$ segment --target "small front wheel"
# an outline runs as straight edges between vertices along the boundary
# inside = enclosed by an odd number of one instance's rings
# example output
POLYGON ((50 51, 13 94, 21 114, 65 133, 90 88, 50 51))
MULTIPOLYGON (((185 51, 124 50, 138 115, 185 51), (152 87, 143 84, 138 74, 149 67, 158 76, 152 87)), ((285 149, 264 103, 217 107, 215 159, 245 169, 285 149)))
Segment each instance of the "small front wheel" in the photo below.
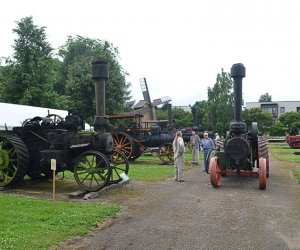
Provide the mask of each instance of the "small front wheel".
POLYGON ((127 175, 129 171, 129 165, 128 160, 126 156, 122 151, 114 149, 111 155, 108 155, 108 157, 112 170, 112 172, 109 183, 112 184, 120 182, 122 179, 121 174, 124 173, 127 175))
POLYGON ((163 143, 159 148, 159 157, 162 163, 170 163, 174 162, 174 155, 172 143, 163 143))
POLYGON ((110 164, 106 156, 98 151, 86 151, 77 157, 74 168, 74 177, 79 186, 88 191, 95 191, 99 190, 108 185, 112 172, 110 164))
POLYGON ((216 188, 220 186, 221 173, 218 161, 218 157, 214 157, 210 159, 209 166, 209 170, 211 185, 216 188))
POLYGON ((259 180, 259 187, 261 190, 265 190, 266 189, 267 175, 267 163, 265 158, 260 158, 259 161, 259 170, 258 174, 259 180))

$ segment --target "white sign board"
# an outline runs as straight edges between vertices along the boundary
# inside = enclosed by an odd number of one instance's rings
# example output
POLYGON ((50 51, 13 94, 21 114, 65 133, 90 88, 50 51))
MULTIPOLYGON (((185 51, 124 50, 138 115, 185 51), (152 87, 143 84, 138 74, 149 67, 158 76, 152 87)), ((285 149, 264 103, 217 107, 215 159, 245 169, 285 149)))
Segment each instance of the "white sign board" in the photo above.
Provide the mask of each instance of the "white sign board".
POLYGON ((51 159, 51 170, 56 170, 56 159, 51 159))

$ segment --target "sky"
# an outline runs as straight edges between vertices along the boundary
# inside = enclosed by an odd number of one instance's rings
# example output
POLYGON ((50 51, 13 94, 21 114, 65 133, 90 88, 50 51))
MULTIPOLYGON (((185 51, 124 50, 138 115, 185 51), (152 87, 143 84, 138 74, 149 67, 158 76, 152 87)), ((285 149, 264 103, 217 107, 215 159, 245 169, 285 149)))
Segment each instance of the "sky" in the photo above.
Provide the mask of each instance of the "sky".
POLYGON ((132 99, 138 101, 143 99, 139 78, 146 78, 151 100, 166 96, 171 96, 173 106, 181 106, 192 105, 197 101, 207 100, 207 89, 214 86, 217 75, 223 68, 225 72, 230 72, 231 66, 236 63, 243 63, 246 68, 246 76, 243 80, 243 98, 245 102, 257 102, 262 94, 269 93, 272 97, 272 101, 300 101, 299 91, 300 75, 300 0, 294 0, 150 0, 88 0, 84 1, 74 0, 11 0, 1 2, 0 15, 0 57, 7 57, 13 54, 12 46, 16 37, 12 30, 17 27, 16 22, 27 16, 32 16, 35 25, 46 28, 48 42, 56 49, 65 44, 67 37, 79 35, 93 39, 107 40, 117 47, 119 52, 119 61, 123 68, 129 75, 125 80, 131 83, 132 99))

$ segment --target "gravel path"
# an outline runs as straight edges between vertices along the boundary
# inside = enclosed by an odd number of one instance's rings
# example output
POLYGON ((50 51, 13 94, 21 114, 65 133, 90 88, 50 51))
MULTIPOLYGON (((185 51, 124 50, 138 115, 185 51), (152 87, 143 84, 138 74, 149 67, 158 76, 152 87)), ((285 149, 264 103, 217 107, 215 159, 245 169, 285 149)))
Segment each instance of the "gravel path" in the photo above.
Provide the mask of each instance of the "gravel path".
POLYGON ((127 186, 128 192, 118 190, 109 192, 95 200, 102 201, 116 202, 122 206, 122 210, 119 216, 87 236, 70 240, 62 245, 60 249, 190 249, 281 249, 300 249, 300 186, 291 175, 292 164, 283 164, 271 158, 270 167, 270 177, 267 183, 267 190, 263 191, 258 189, 258 177, 234 176, 223 177, 220 181, 222 186, 218 189, 212 188, 209 184, 209 176, 201 171, 202 167, 196 167, 184 174, 186 182, 182 183, 176 182, 172 179, 156 183, 133 183, 133 191, 127 186))

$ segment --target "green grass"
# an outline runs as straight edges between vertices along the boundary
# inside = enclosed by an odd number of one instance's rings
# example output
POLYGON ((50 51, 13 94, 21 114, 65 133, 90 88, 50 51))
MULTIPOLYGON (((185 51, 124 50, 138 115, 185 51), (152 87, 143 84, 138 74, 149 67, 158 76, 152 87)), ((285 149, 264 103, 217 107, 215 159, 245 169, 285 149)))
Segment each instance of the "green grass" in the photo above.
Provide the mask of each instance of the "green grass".
MULTIPOLYGON (((118 205, 108 204, 86 204, 71 202, 53 201, 45 200, 40 200, 29 197, 3 194, 0 193, 0 250, 13 249, 48 249, 54 245, 55 246, 73 236, 79 236, 85 234, 109 218, 115 216, 119 209, 118 205)), ((162 165, 158 157, 154 157, 149 154, 145 154, 135 161, 130 163, 129 174, 130 179, 134 181, 150 181, 148 182, 160 181, 174 176, 174 165, 162 165)), ((186 159, 185 172, 190 169, 191 154, 188 150, 185 155, 186 159)), ((64 178, 74 178, 72 172, 66 170, 64 178)), ((200 151, 200 159, 203 159, 202 153, 200 151)), ((58 173, 59 177, 62 178, 62 173, 58 173)))
POLYGON ((72 202, 53 201, 44 200, 40 200, 32 198, 13 195, 0 194, 0 202, 1 206, 0 213, 0 249, 46 249, 72 236, 83 235, 110 217, 114 216, 119 210, 118 205, 108 204, 80 204, 72 202))
POLYGON ((292 153, 296 152, 300 152, 300 149, 293 149, 288 146, 288 144, 284 143, 269 143, 269 148, 270 152, 274 158, 280 161, 292 163, 300 163, 300 155, 296 155, 292 153))
MULTIPOLYGON (((294 152, 300 152, 300 149, 291 149, 287 143, 269 143, 269 153, 276 159, 283 162, 294 163, 300 163, 300 155, 295 155, 294 152)), ((300 169, 298 168, 296 168, 292 170, 292 172, 293 174, 300 184, 300 169)))
POLYGON ((299 184, 300 182, 300 170, 298 167, 297 169, 293 169, 292 172, 295 177, 298 181, 299 184))

